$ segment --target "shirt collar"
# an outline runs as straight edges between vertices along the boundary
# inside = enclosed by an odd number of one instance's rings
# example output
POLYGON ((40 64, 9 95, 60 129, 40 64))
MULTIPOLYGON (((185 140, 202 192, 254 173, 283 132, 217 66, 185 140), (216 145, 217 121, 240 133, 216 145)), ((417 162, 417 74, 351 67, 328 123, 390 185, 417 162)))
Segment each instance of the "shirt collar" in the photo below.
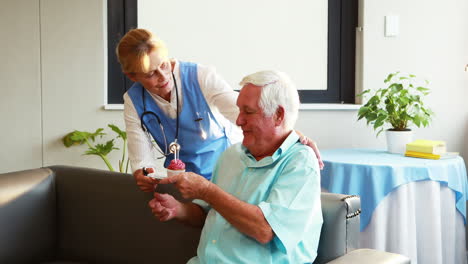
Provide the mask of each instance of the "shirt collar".
POLYGON ((244 151, 240 154, 242 155, 242 159, 245 163, 247 167, 264 167, 269 165, 273 163, 278 159, 285 153, 286 153, 289 148, 299 141, 299 136, 293 129, 291 132, 278 149, 274 152, 272 156, 266 157, 258 161, 255 158, 245 146, 241 145, 241 149, 244 151))

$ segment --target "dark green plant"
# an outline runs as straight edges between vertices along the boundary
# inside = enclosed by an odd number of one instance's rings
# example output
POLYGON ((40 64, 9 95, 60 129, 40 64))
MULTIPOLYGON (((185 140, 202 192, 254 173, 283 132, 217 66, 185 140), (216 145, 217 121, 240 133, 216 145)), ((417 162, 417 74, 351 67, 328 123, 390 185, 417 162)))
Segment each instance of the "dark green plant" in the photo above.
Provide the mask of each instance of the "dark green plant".
MULTIPOLYGON (((64 146, 69 147, 76 145, 80 145, 85 144, 88 146, 88 150, 83 155, 97 155, 103 160, 110 171, 115 171, 108 159, 107 156, 112 150, 118 150, 119 148, 114 147, 114 142, 115 138, 108 141, 104 144, 94 143, 97 137, 101 138, 107 133, 103 133, 104 128, 99 128, 94 132, 80 131, 76 130, 65 135, 62 139, 64 146)), ((120 172, 128 172, 129 160, 130 159, 126 158, 126 147, 127 137, 126 132, 123 131, 116 126, 109 123, 108 127, 117 134, 116 138, 120 138, 123 140, 122 157, 118 164, 120 172)))
MULTIPOLYGON (((402 75, 399 71, 388 75, 384 82, 389 87, 379 89, 374 92, 366 103, 358 110, 358 120, 365 118, 367 121, 367 125, 372 125, 377 132, 377 137, 384 129, 384 124, 390 124, 392 130, 399 131, 408 130, 411 123, 419 127, 424 126, 428 126, 434 114, 430 109, 424 106, 423 97, 429 94, 429 88, 416 85, 416 76, 411 74, 407 75, 402 75)), ((367 89, 357 96, 363 97, 367 94, 371 95, 371 90, 367 89)), ((429 82, 425 80, 426 86, 429 82)))

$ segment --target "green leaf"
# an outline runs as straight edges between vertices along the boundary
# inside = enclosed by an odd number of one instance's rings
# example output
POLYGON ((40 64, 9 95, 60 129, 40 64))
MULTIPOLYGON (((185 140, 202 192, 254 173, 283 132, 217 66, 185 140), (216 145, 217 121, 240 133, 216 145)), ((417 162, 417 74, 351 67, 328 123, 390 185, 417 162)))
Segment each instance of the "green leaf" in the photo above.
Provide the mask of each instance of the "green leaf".
POLYGON ((387 112, 385 110, 381 109, 378 111, 378 115, 380 116, 385 115, 383 116, 388 116, 387 112))
POLYGON ((388 89, 381 89, 380 92, 380 97, 385 97, 386 95, 389 91, 388 89))
POLYGON ((421 118, 420 120, 419 116, 415 116, 412 120, 414 124, 418 127, 420 127, 421 123, 421 118))
POLYGON ((102 133, 102 131, 105 129, 101 128, 98 128, 95 132, 90 134, 87 132, 85 132, 89 134, 89 139, 90 137, 92 141, 95 141, 95 138, 98 136, 102 137, 102 136, 106 135, 106 133, 102 133))
POLYGON ((366 90, 365 90, 362 92, 356 95, 356 97, 361 97, 366 94, 370 92, 372 90, 368 89, 366 90))
POLYGON ((387 115, 379 115, 374 124, 374 130, 382 126, 383 126, 384 122, 387 117, 387 115))
POLYGON ((396 83, 396 91, 399 92, 404 89, 403 85, 398 83, 397 85, 396 83))
POLYGON ((393 74, 389 74, 385 80, 384 79, 384 83, 388 83, 391 79, 393 76, 393 74))
POLYGON ((365 106, 361 107, 360 106, 358 113, 359 116, 363 115, 369 111, 369 108, 365 106))
POLYGON ((426 127, 428 126, 429 122, 427 119, 423 119, 422 122, 423 126, 426 127))
POLYGON ((97 136, 102 136, 106 134, 101 132, 104 129, 100 128, 93 133, 92 133, 85 131, 80 131, 76 130, 68 134, 66 137, 70 137, 67 140, 73 141, 74 143, 79 144, 83 144, 86 140, 90 140, 90 138, 93 142, 97 136))
POLYGON ((410 97, 409 95, 409 100, 413 101, 412 102, 421 104, 421 97, 418 95, 411 95, 410 97))
POLYGON ((106 155, 112 151, 114 149, 118 150, 119 149, 114 147, 113 139, 108 141, 107 141, 105 145, 101 144, 97 144, 96 147, 97 148, 105 155, 106 155))
POLYGON ((421 92, 426 92, 430 90, 430 89, 423 87, 417 87, 416 89, 421 92))
POLYGON ((398 83, 393 83, 388 86, 388 90, 394 91, 395 89, 396 91, 396 85, 397 87, 398 83))
POLYGON ((71 135, 70 139, 76 142, 83 142, 91 137, 91 133, 84 131, 74 131, 71 135))
POLYGON ((386 108, 387 113, 391 114, 395 112, 395 106, 393 104, 387 103, 386 108))
POLYGON ((89 148, 86 152, 85 150, 85 155, 99 155, 97 156, 101 155, 99 151, 100 150, 98 150, 95 148, 89 148))
POLYGON ((384 81, 384 83, 388 83, 393 77, 399 74, 399 72, 394 72, 396 73, 390 73, 384 81))
POLYGON ((398 98, 398 104, 402 106, 402 107, 406 107, 404 106, 408 105, 409 101, 409 99, 405 97, 400 97, 402 98, 398 98))
POLYGON ((119 135, 117 136, 123 139, 126 140, 127 138, 126 132, 121 130, 121 129, 116 126, 112 124, 109 124, 108 127, 109 127, 115 132, 119 135))
POLYGON ((374 95, 371 99, 370 98, 368 103, 372 105, 378 104, 380 102, 380 98, 376 95, 374 95))
POLYGON ((90 148, 89 150, 85 152, 85 154, 90 155, 100 155, 104 156, 111 152, 114 149, 119 149, 114 147, 113 139, 108 141, 107 140, 106 144, 95 144, 97 145, 93 148, 90 148))
POLYGON ((377 114, 373 113, 369 113, 366 117, 367 121, 369 122, 373 121, 377 119, 377 114))
POLYGON ((384 128, 380 129, 377 133, 376 137, 378 137, 380 134, 381 133, 385 130, 383 129, 384 128))
POLYGON ((73 131, 64 136, 62 139, 63 144, 67 147, 70 147, 74 145, 80 145, 84 143, 86 141, 82 140, 76 140, 74 136, 77 133, 75 132, 80 132, 78 131, 73 131))

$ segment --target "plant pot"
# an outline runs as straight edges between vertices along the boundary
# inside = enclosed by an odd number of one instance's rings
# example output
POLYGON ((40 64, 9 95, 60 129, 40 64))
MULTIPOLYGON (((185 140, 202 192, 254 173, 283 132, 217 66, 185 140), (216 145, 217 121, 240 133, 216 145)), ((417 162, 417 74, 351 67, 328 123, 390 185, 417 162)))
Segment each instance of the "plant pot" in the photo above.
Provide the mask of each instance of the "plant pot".
POLYGON ((406 150, 406 144, 412 142, 413 140, 413 133, 410 129, 403 131, 398 131, 390 130, 386 130, 387 147, 387 151, 390 153, 400 154, 404 154, 406 150))

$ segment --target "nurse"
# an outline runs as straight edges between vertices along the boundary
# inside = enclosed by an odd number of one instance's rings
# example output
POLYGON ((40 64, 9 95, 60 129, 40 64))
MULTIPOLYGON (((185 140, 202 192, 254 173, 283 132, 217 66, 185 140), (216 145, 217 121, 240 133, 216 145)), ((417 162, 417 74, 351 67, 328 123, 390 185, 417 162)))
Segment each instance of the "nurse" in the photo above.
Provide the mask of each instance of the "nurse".
MULTIPOLYGON (((233 90, 224 79, 219 76, 214 69, 203 65, 168 58, 168 51, 163 42, 146 29, 132 29, 120 41, 116 49, 117 56, 123 71, 135 84, 124 94, 124 115, 127 135, 130 162, 135 179, 141 190, 149 192, 153 191, 157 180, 144 176, 141 167, 157 167, 157 158, 165 158, 164 166, 167 167, 174 156, 174 152, 178 153, 178 158, 185 162, 187 171, 195 172, 210 180, 213 167, 219 156, 227 147, 242 140, 242 132, 235 124, 238 113, 236 102, 238 93, 233 90)), ((324 167, 318 149, 312 140, 302 137, 301 142, 312 147, 318 158, 320 167, 324 167)))

